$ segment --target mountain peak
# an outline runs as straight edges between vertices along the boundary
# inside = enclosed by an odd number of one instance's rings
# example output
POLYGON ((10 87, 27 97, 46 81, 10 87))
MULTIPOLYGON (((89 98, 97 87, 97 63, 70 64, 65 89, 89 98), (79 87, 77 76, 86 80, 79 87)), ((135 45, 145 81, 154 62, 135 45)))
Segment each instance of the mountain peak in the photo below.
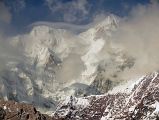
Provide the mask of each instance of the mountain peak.
POLYGON ((102 27, 109 27, 107 26, 111 27, 109 26, 113 27, 117 27, 119 21, 117 17, 111 14, 111 15, 108 16, 102 21, 95 26, 96 29, 100 29, 102 27))
POLYGON ((115 31, 118 25, 119 20, 118 19, 118 18, 113 15, 111 15, 105 18, 105 19, 98 23, 94 26, 86 31, 80 34, 80 35, 82 38, 92 40, 90 41, 101 38, 106 39, 106 38, 111 36, 113 30, 114 31, 115 31))

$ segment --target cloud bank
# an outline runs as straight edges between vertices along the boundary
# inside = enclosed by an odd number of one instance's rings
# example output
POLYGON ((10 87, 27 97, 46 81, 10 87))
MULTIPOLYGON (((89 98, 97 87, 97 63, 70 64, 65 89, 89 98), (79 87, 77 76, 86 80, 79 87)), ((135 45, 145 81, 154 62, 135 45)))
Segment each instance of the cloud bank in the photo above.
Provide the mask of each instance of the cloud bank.
POLYGON ((130 76, 136 74, 144 74, 155 71, 159 70, 159 53, 158 55, 159 47, 159 26, 158 28, 159 22, 159 5, 156 1, 155 3, 153 2, 152 4, 146 5, 145 6, 141 5, 136 6, 131 12, 129 16, 120 22, 119 27, 116 33, 114 34, 113 39, 114 42, 120 44, 127 52, 129 54, 134 57, 135 57, 136 61, 134 67, 128 71, 127 70, 125 75, 130 76))
POLYGON ((9 23, 10 23, 11 19, 11 14, 8 9, 4 4, 4 3, 0 1, 0 22, 9 23))

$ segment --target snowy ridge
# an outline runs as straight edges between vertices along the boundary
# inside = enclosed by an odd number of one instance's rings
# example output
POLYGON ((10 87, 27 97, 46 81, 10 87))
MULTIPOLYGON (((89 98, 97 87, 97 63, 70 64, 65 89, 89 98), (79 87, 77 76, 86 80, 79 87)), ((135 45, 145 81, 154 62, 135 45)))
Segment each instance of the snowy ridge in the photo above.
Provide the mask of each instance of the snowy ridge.
MULTIPOLYGON (((86 54, 82 56, 82 60, 84 61, 86 68, 86 69, 82 74, 82 78, 84 82, 86 78, 87 79, 91 80, 86 82, 89 82, 86 84, 90 84, 93 80, 95 76, 92 75, 95 73, 100 61, 105 58, 102 57, 105 56, 105 55, 99 57, 99 54, 101 54, 103 49, 104 49, 106 46, 108 50, 109 49, 110 45, 109 37, 110 39, 112 32, 116 30, 118 22, 118 20, 112 15, 113 16, 109 16, 100 23, 96 25, 92 28, 91 28, 84 32, 80 34, 79 33, 79 37, 85 40, 86 44, 87 44, 89 45, 89 49, 86 54)), ((105 53, 106 54, 107 56, 107 53, 105 53)), ((108 52, 110 51, 106 51, 108 52)))
MULTIPOLYGON (((71 109, 69 113, 65 116, 58 116, 59 114, 60 109, 58 108, 54 115, 55 118, 62 118, 72 120, 70 119, 81 120, 85 119, 92 120, 115 120, 113 119, 122 120, 157 120, 158 118, 159 113, 158 108, 159 104, 159 73, 156 72, 143 77, 137 85, 135 85, 131 92, 132 93, 124 93, 108 94, 100 96, 93 96, 82 98, 84 99, 88 99, 90 104, 83 109, 71 109)), ((70 108, 72 107, 65 105, 65 107, 61 107, 64 113, 65 108, 70 108)), ((76 108, 76 105, 71 105, 75 108, 76 108)))
POLYGON ((139 84, 139 83, 143 78, 145 76, 141 77, 135 79, 129 80, 125 82, 123 82, 115 87, 111 90, 108 91, 109 94, 115 94, 120 90, 121 93, 126 93, 130 94, 135 85, 139 84))
MULTIPOLYGON (((117 28, 118 20, 113 16, 108 16, 106 19, 89 29, 79 34, 74 34, 67 30, 54 28, 54 26, 42 25, 42 24, 33 26, 31 30, 27 33, 13 37, 11 41, 11 46, 18 48, 22 52, 25 57, 24 61, 19 62, 15 61, 10 61, 10 64, 8 63, 7 69, 3 70, 3 73, 0 79, 1 84, 0 85, 1 89, 0 96, 6 100, 14 100, 20 102, 24 102, 33 104, 44 112, 52 112, 60 101, 65 99, 66 96, 82 96, 94 94, 99 94, 107 92, 107 91, 102 90, 106 85, 99 82, 106 83, 105 80, 110 79, 113 83, 118 77, 118 73, 124 71, 125 68, 130 68, 134 65, 134 60, 127 55, 119 48, 114 45, 111 41, 111 37, 116 29, 117 28), (93 85, 91 84, 95 81, 99 86, 93 85), (108 68, 111 71, 107 71, 108 68), (89 88, 92 85, 91 90, 89 88)), ((120 79, 117 80, 120 82, 120 79)))

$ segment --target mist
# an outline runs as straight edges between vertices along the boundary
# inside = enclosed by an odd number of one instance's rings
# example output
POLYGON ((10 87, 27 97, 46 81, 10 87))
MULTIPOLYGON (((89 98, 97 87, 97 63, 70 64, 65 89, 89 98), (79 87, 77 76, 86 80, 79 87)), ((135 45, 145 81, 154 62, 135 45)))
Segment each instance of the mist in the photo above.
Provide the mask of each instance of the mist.
POLYGON ((2 69, 2 71, 7 68, 7 66, 10 62, 19 63, 23 61, 24 61, 24 55, 23 57, 22 52, 19 51, 18 48, 14 48, 12 45, 11 47, 10 40, 6 40, 10 38, 5 38, 1 36, 0 37, 0 72, 2 69))
POLYGON ((60 82, 69 83, 71 79, 72 80, 75 80, 80 77, 81 73, 84 69, 85 67, 83 62, 78 54, 70 54, 63 62, 62 64, 62 68, 56 71, 56 79, 60 82))
POLYGON ((117 30, 114 34, 112 38, 114 42, 122 47, 129 55, 134 57, 135 59, 135 65, 130 69, 126 71, 123 75, 131 77, 130 76, 147 74, 147 73, 159 70, 159 53, 158 55, 159 47, 159 29, 158 25, 159 17, 159 6, 157 3, 153 3, 145 6, 139 5, 137 6, 133 9, 128 17, 121 20, 119 24, 119 26, 117 30))

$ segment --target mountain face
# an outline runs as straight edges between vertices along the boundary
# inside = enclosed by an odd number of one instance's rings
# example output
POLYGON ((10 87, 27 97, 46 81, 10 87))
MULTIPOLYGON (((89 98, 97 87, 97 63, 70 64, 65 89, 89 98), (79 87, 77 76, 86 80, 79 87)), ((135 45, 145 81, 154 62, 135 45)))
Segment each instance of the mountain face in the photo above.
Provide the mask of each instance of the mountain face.
POLYGON ((35 104, 34 105, 44 112, 49 111, 53 112, 60 101, 65 99, 68 96, 86 96, 91 95, 102 94, 107 92, 122 81, 125 81, 118 75, 126 69, 130 69, 135 63, 135 59, 127 54, 119 47, 118 47, 111 42, 111 37, 118 26, 118 20, 114 16, 110 16, 104 20, 100 23, 89 29, 88 30, 77 35, 63 29, 59 29, 45 25, 35 26, 27 33, 13 37, 10 43, 13 47, 18 49, 23 55, 23 60, 19 61, 11 60, 7 63, 7 67, 1 71, 0 82, 0 97, 6 100, 14 100, 18 102, 35 104))
MULTIPOLYGON (((108 93, 104 95, 99 95, 80 98, 71 97, 67 99, 59 105, 57 109, 53 115, 54 118, 58 120, 58 119, 73 120, 158 120, 159 118, 159 73, 155 72, 155 73, 150 74, 139 79, 137 84, 134 84, 134 87, 128 92, 124 92, 108 93)), ((125 90, 127 89, 126 87, 125 90)))

